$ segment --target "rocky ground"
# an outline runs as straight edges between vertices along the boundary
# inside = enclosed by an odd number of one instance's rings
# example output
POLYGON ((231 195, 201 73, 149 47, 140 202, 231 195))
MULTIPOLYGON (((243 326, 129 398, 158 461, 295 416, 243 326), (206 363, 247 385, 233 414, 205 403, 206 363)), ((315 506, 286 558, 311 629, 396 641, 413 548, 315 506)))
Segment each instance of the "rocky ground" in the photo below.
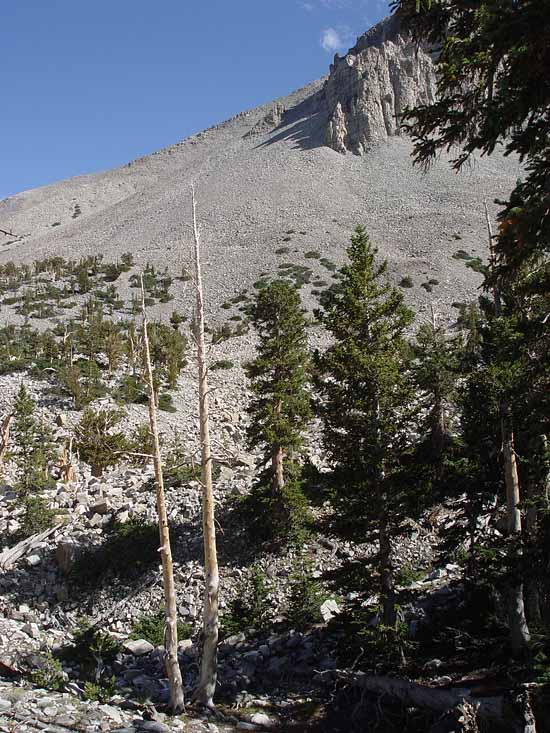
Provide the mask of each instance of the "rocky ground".
MULTIPOLYGON (((133 717, 166 702, 167 687, 160 650, 145 640, 129 640, 134 625, 144 614, 157 612, 162 602, 161 573, 157 563, 146 565, 138 577, 118 578, 90 587, 72 572, 80 554, 105 543, 114 522, 157 521, 152 466, 122 465, 95 479, 86 464, 77 463, 75 480, 69 484, 60 481, 44 494, 56 515, 56 529, 13 563, 6 563, 0 576, 0 676, 4 676, 0 696, 0 730, 21 731, 29 729, 107 731, 131 727, 133 717), (84 700, 84 686, 78 665, 63 662, 64 692, 45 691, 27 681, 27 669, 40 670, 45 652, 69 647, 83 619, 106 632, 123 645, 113 664, 117 694, 103 704, 84 700)), ((324 581, 351 563, 366 563, 375 551, 373 544, 356 545, 326 534, 313 535, 300 554, 291 548, 254 555, 232 517, 232 499, 247 492, 254 478, 256 457, 245 450, 242 397, 224 374, 215 391, 213 433, 221 470, 215 488, 218 509, 222 623, 230 603, 242 590, 242 582, 254 562, 266 576, 272 617, 268 629, 245 629, 226 638, 220 646, 219 697, 237 719, 225 722, 186 718, 190 731, 261 728, 263 724, 291 719, 296 705, 324 699, 331 671, 337 667, 337 649, 341 632, 328 630, 327 622, 340 611, 347 591, 327 582, 320 604, 325 623, 304 629, 292 628, 284 619, 292 573, 306 560, 312 577, 324 581)), ((179 616, 187 625, 189 637, 180 639, 180 658, 186 685, 193 686, 198 667, 203 580, 200 523, 200 484, 195 480, 168 488, 168 513, 171 520, 179 616)), ((405 612, 407 624, 420 624, 426 612, 421 598, 436 588, 446 586, 460 575, 460 567, 447 562, 438 568, 438 531, 457 521, 462 511, 450 505, 441 507, 437 522, 428 514, 420 523, 407 520, 395 549, 398 565, 425 569, 422 579, 414 578, 419 602, 411 602, 405 612)), ((26 377, 25 381, 49 423, 57 424, 56 441, 63 443, 77 417, 62 399, 52 397, 45 384, 26 377)), ((0 492, 0 533, 5 543, 18 528, 21 514, 12 485, 14 471, 8 462, 0 492)), ((197 419, 192 408, 163 416, 163 430, 168 436, 176 426, 192 454, 196 447, 197 419)), ((176 400, 190 407, 196 399, 191 368, 181 376, 176 400)), ((21 375, 0 377, 1 400, 9 405, 21 380, 21 375)), ((145 418, 143 405, 132 408, 125 423, 128 431, 145 418)), ((313 462, 322 465, 316 430, 312 432, 309 449, 313 462)), ((167 720, 163 723, 181 731, 181 721, 167 720)), ((165 730, 140 723, 136 730, 165 730)))

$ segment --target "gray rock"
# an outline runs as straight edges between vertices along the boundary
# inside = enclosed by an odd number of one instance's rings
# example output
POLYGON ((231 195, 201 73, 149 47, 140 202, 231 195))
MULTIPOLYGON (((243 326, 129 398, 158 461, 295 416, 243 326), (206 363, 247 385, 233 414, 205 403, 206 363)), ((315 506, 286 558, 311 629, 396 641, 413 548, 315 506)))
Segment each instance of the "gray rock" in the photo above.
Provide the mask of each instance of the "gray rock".
POLYGON ((146 640, 142 639, 136 640, 128 640, 123 643, 123 649, 127 652, 136 656, 142 656, 150 653, 154 650, 154 646, 146 640))
POLYGON ((340 609, 337 603, 334 599, 328 599, 324 601, 320 608, 320 612, 323 619, 326 622, 333 618, 340 613, 340 609))
POLYGON ((326 144, 342 154, 348 151, 363 155, 374 141, 381 140, 400 134, 399 116, 405 107, 428 103, 435 99, 436 81, 432 58, 428 52, 416 46, 412 39, 400 28, 398 19, 393 16, 382 21, 359 38, 356 44, 343 58, 335 57, 324 91, 329 116, 326 133, 326 144))

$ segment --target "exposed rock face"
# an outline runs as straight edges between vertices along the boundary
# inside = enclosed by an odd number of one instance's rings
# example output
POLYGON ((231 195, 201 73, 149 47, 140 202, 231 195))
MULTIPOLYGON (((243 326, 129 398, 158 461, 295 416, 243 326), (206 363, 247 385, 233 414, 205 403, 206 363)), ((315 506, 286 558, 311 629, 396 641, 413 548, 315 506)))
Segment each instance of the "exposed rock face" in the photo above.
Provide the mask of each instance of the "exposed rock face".
POLYGON ((432 58, 427 52, 420 48, 405 34, 401 32, 396 17, 391 17, 384 20, 359 38, 355 46, 342 59, 336 54, 324 91, 328 114, 326 145, 342 153, 349 151, 362 155, 371 142, 400 134, 399 116, 405 107, 434 101, 436 86, 432 58))

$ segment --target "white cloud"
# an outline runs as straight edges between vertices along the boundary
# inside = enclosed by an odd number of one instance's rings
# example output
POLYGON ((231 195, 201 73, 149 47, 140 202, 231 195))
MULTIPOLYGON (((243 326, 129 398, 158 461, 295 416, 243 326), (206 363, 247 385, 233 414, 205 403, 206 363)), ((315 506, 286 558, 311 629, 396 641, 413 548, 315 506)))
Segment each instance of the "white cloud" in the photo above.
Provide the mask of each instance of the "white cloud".
POLYGON ((335 27, 330 27, 322 31, 320 40, 320 44, 323 49, 328 52, 331 53, 344 49, 348 47, 353 37, 349 28, 345 27, 333 28, 335 27))
POLYGON ((312 11, 316 8, 315 7, 312 2, 308 2, 304 1, 299 3, 301 8, 308 12, 314 12, 312 11))
POLYGON ((323 31, 321 36, 320 43, 323 49, 328 52, 334 52, 342 47, 342 40, 337 30, 333 28, 328 28, 323 31))

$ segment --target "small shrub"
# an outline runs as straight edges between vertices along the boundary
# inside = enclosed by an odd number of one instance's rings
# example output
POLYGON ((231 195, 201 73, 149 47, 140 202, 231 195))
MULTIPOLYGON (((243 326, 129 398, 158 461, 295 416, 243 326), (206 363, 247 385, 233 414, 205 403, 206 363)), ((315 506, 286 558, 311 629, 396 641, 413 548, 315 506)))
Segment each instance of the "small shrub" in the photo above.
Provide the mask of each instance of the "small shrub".
POLYGON ((232 303, 227 301, 223 303, 222 302, 221 308, 228 310, 232 308, 232 303))
POLYGON ((233 368, 235 365, 233 361, 226 359, 222 359, 213 362, 210 367, 211 370, 224 370, 233 368))
POLYGON ((294 627, 300 629, 309 625, 322 622, 322 618, 320 607, 327 597, 326 593, 319 582, 312 578, 308 567, 303 567, 291 577, 291 587, 287 612, 286 614, 288 622, 294 627))
POLYGON ((305 251, 304 257, 308 259, 320 259, 321 257, 321 253, 315 250, 311 250, 306 252, 305 251))
POLYGON ((36 667, 30 671, 28 676, 30 681, 35 685, 42 688, 57 691, 63 691, 65 683, 65 676, 63 672, 61 662, 53 657, 52 652, 46 652, 38 657, 35 661, 36 667))
POLYGON ((158 409, 167 412, 171 413, 175 413, 177 410, 173 403, 173 399, 171 393, 164 393, 160 394, 158 402, 158 409))
POLYGON ((330 260, 326 258, 321 258, 320 260, 320 264, 328 270, 332 272, 335 272, 337 268, 336 264, 330 260))
POLYGON ((227 610, 222 618, 222 637, 226 637, 251 628, 258 630, 266 627, 272 621, 272 604, 269 598, 270 586, 265 574, 259 566, 255 565, 251 568, 250 575, 240 581, 236 598, 231 601, 227 610))
POLYGON ((459 259, 468 260, 472 259, 472 255, 471 255, 463 249, 459 249, 451 256, 455 259, 459 259))
POLYGON ((478 273, 483 274, 487 271, 487 267, 483 263, 480 257, 474 257, 476 258, 471 258, 464 264, 468 267, 478 273))
POLYGON ((431 284, 427 282, 423 282, 425 283, 421 283, 421 287, 427 291, 428 293, 432 292, 433 288, 431 284))
POLYGON ((404 276, 399 283, 399 286, 403 288, 410 288, 414 287, 414 283, 411 277, 409 276, 404 276))
POLYGON ((25 539, 35 534, 43 531, 53 526, 55 511, 49 508, 44 498, 40 496, 36 495, 34 496, 25 496, 23 500, 24 512, 20 528, 17 533, 17 541, 25 539))
POLYGON ((435 286, 439 285, 439 280, 435 279, 436 278, 432 278, 428 280, 428 283, 433 286, 435 286))
POLYGON ((130 448, 129 441, 123 433, 114 429, 122 418, 123 412, 108 409, 95 411, 91 408, 87 408, 76 428, 76 446, 80 452, 81 458, 90 464, 93 476, 100 476, 107 467, 115 465, 122 460, 123 456, 130 448))
POLYGON ((287 242, 291 241, 292 237, 290 236, 285 236, 287 237, 283 237, 283 241, 286 242, 287 242))
POLYGON ((285 246, 286 247, 281 247, 275 250, 275 254, 280 255, 287 254, 290 250, 290 248, 285 246))
MULTIPOLYGON (((131 639, 144 639, 156 646, 160 646, 164 644, 164 635, 166 615, 163 609, 159 609, 156 613, 145 614, 138 618, 134 624, 130 636, 131 639)), ((192 637, 194 630, 191 624, 186 623, 182 621, 178 621, 177 628, 178 639, 184 639, 192 637)))
POLYGON ((84 685, 84 698, 89 701, 96 701, 104 704, 109 702, 109 701, 117 692, 116 676, 113 675, 108 678, 102 677, 99 682, 86 681, 84 685))
POLYGON ((426 570, 415 568, 410 565, 404 565, 397 571, 395 581, 397 585, 407 587, 420 580, 426 575, 426 570))

